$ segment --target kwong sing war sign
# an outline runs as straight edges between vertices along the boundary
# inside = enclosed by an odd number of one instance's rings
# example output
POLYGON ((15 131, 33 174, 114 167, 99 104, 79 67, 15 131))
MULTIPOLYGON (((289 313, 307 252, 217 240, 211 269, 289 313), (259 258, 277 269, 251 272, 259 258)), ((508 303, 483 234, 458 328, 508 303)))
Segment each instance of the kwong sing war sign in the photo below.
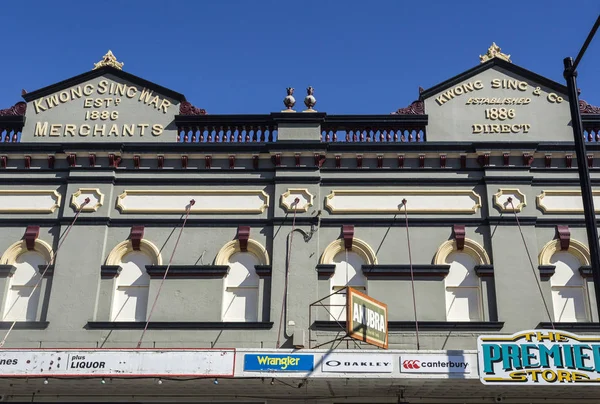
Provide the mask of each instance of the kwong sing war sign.
POLYGON ((516 385, 533 384, 538 385, 591 384, 596 385, 600 384, 600 336, 581 336, 563 331, 531 330, 518 333, 511 336, 479 336, 478 341, 478 355, 480 379, 483 384, 503 384, 516 385))
POLYGON ((347 318, 347 332, 350 337, 382 348, 387 349, 388 345, 388 326, 387 305, 384 304, 352 288, 347 287, 347 304, 346 308, 347 318))

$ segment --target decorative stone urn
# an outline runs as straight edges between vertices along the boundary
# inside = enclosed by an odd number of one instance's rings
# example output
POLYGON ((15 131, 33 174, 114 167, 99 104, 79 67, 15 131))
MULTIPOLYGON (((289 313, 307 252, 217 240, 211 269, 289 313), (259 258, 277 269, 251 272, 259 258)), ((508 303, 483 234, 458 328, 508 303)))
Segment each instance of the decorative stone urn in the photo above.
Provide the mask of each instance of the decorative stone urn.
POLYGON ((308 109, 303 112, 316 112, 313 108, 316 104, 316 99, 313 94, 314 94, 314 88, 310 85, 307 89, 307 95, 304 100, 304 103, 308 109))
POLYGON ((291 108, 293 108, 296 102, 295 98, 293 96, 294 88, 290 87, 288 87, 287 89, 286 87, 287 95, 284 99, 283 102, 287 109, 281 112, 296 112, 291 108))

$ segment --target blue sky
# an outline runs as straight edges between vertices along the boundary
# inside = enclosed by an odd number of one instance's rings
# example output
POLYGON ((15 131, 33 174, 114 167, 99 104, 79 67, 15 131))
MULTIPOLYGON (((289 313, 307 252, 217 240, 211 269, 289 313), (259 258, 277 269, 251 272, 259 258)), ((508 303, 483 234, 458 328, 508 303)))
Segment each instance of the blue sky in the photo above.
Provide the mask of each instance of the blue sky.
MULTIPOLYGON (((296 87, 296 100, 301 103, 308 85, 314 86, 318 111, 340 114, 385 114, 409 104, 418 97, 418 86, 428 88, 478 64, 479 58, 494 40, 520 66, 562 83, 562 59, 567 56, 575 57, 600 11, 599 0, 560 1, 556 0, 344 1, 153 1, 9 1, 2 5, 3 56, 1 65, 0 110, 20 101, 21 88, 32 91, 87 71, 110 49, 125 64, 124 70, 184 94, 190 102, 212 114, 267 113, 282 110, 286 86, 296 87)), ((582 90, 581 99, 600 106, 600 36, 598 32, 579 69, 579 86, 582 90)))

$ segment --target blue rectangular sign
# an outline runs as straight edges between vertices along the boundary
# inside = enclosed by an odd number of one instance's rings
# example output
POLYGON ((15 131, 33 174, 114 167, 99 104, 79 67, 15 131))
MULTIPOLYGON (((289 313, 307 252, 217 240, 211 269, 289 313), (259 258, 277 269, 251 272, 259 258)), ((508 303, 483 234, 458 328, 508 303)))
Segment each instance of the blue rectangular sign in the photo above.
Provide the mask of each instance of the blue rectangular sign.
POLYGON ((285 372, 308 371, 312 371, 314 367, 314 355, 292 355, 270 354, 246 354, 244 357, 244 371, 280 371, 285 372))

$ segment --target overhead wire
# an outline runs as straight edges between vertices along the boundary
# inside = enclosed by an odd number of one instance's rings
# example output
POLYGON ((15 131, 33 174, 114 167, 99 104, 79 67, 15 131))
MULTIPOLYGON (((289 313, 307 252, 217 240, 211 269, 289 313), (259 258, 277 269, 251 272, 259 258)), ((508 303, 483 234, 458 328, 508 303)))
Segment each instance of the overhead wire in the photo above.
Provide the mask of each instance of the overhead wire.
POLYGON ((172 252, 169 261, 155 297, 149 314, 139 340, 136 347, 138 349, 140 348, 151 319, 154 310, 159 297, 166 278, 170 268, 181 237, 186 224, 189 217, 190 212, 195 203, 193 198, 186 207, 186 214, 181 228, 172 252))
POLYGON ((404 207, 406 232, 407 238, 408 254, 410 271, 413 306, 416 334, 416 340, 417 350, 420 350, 419 330, 416 300, 415 290, 414 283, 414 273, 412 261, 412 256, 410 239, 408 219, 407 204, 407 200, 403 198, 402 203, 404 207))
MULTIPOLYGON (((50 267, 54 262, 58 253, 71 230, 78 218, 80 214, 85 206, 90 203, 90 198, 86 198, 77 211, 72 222, 67 228, 65 232, 59 242, 56 250, 53 257, 48 262, 39 277, 31 293, 32 297, 38 287, 41 283, 50 267)), ((17 320, 14 320, 8 330, 4 337, 0 343, 0 348, 2 348, 6 342, 10 334, 14 328, 16 324, 17 320)), ((21 315, 25 310, 29 307, 26 304, 21 310, 21 315)), ((20 319, 20 316, 15 317, 20 319)))

